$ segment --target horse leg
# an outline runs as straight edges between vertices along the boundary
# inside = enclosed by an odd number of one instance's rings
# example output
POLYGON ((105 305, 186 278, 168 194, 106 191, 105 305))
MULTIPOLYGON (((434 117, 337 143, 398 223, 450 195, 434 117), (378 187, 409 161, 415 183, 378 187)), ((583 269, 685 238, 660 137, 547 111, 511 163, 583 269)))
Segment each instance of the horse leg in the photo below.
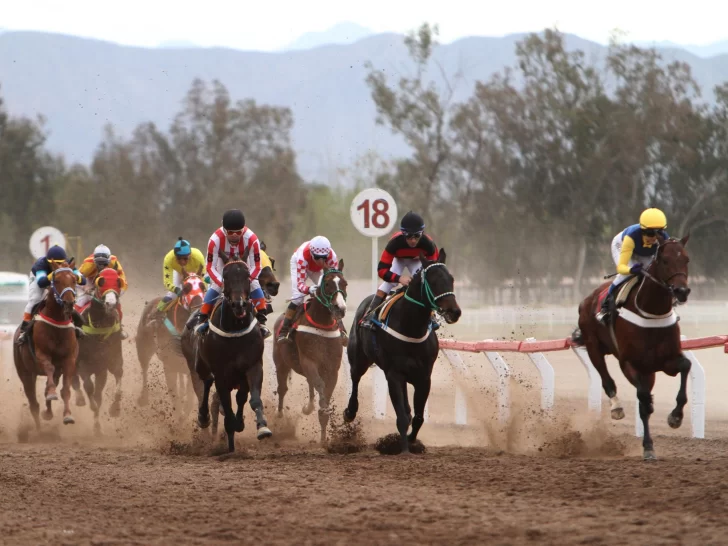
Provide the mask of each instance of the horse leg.
POLYGON ((220 402, 224 411, 224 427, 227 435, 228 443, 228 452, 234 452, 234 437, 236 426, 236 421, 235 416, 232 410, 231 401, 231 393, 229 389, 223 388, 216 381, 216 390, 220 398, 220 402))
POLYGON ((148 383, 148 374, 149 360, 142 361, 146 359, 139 359, 140 361, 142 376, 142 389, 138 401, 138 406, 144 406, 148 405, 149 398, 148 383))
POLYGON ((203 381, 203 390, 202 395, 199 401, 198 412, 198 426, 203 429, 209 427, 210 423, 209 400, 209 395, 211 387, 213 383, 213 378, 210 378, 203 381))
POLYGON ((262 440, 272 436, 272 431, 268 428, 266 419, 264 415, 263 405, 261 397, 263 378, 263 365, 262 360, 255 365, 249 368, 246 372, 247 381, 250 391, 250 406, 256 414, 257 439, 262 440))
POLYGON ((101 406, 102 408, 103 392, 108 379, 108 372, 106 368, 101 367, 95 375, 95 380, 93 396, 96 409, 94 417, 95 417, 94 428, 97 434, 101 434, 101 429, 99 417, 101 406))
POLYGON ((359 382, 368 369, 371 364, 364 353, 359 347, 361 341, 357 338, 352 351, 352 345, 350 342, 347 352, 350 365, 350 375, 352 383, 352 391, 349 399, 348 404, 343 413, 344 422, 352 422, 356 417, 359 408, 358 395, 359 382))
POLYGON ((92 382, 90 374, 84 373, 82 375, 84 389, 88 397, 90 409, 92 410, 96 419, 98 418, 99 407, 97 403, 94 398, 95 388, 94 383, 92 382))
POLYGON ((56 380, 54 382, 55 368, 49 356, 37 354, 37 358, 46 374, 46 379, 45 398, 47 402, 54 401, 59 399, 56 388, 56 380))
POLYGON ((76 404, 78 407, 82 407, 86 405, 86 401, 82 391, 80 382, 79 373, 78 373, 73 377, 72 385, 76 395, 76 404))
POLYGON ((221 407, 219 395, 216 391, 213 395, 210 409, 211 415, 212 426, 211 431, 211 435, 214 439, 217 435, 218 430, 219 416, 223 411, 221 407))
POLYGON ((64 405, 63 418, 63 424, 74 424, 75 420, 71 413, 71 406, 70 402, 71 392, 71 384, 75 375, 75 355, 62 367, 63 371, 63 384, 61 390, 61 396, 64 405))
POLYGON ((691 368, 691 361, 682 354, 674 363, 669 363, 671 368, 675 366, 680 374, 680 387, 676 399, 676 407, 669 415, 667 420, 668 424, 671 428, 676 429, 681 426, 683 418, 683 409, 688 400, 686 391, 688 374, 691 368))
POLYGON ((327 429, 331 413, 330 402, 337 383, 338 373, 328 373, 323 381, 324 383, 323 394, 319 397, 321 409, 319 409, 319 420, 321 429, 320 444, 326 444, 327 429))
MULTIPOLYGON (((428 399, 431 387, 431 379, 428 375, 428 377, 417 383, 414 388, 413 402, 415 415, 412 421, 412 430, 408 438, 409 442, 414 442, 417 438, 418 433, 424 422, 424 413, 427 400, 428 399)), ((405 391, 405 401, 406 399, 406 389, 405 391)))
POLYGON ((283 411, 284 398, 288 390, 288 380, 291 370, 289 366, 282 362, 276 362, 277 389, 278 399, 278 415, 282 415, 283 411))
POLYGON ((396 414, 396 424, 400 435, 401 449, 401 453, 409 453, 409 443, 407 433, 409 427, 410 421, 406 411, 405 402, 406 393, 402 387, 404 379, 401 373, 390 370, 386 375, 389 390, 390 398, 396 414))
POLYGON ((163 361, 163 370, 168 394, 175 410, 180 403, 176 383, 176 372, 172 370, 170 365, 163 361))
POLYGON ((637 377, 637 396, 639 403, 639 414, 643 424, 644 433, 643 440, 643 454, 644 460, 656 460, 653 444, 649 429, 649 416, 654 412, 653 399, 651 393, 655 380, 655 373, 650 374, 639 374, 637 377))
POLYGON ((236 420, 237 424, 236 431, 240 433, 244 431, 244 417, 243 412, 244 406, 247 400, 248 395, 248 391, 247 380, 241 381, 241 385, 236 394, 236 405, 237 403, 236 420))
POLYGON ((114 391, 114 400, 109 408, 109 415, 112 417, 118 417, 121 413, 121 384, 124 377, 124 369, 121 355, 119 355, 119 359, 115 362, 113 366, 109 366, 109 370, 114 377, 116 384, 116 388, 114 391))
POLYGON ((36 374, 32 374, 28 377, 22 378, 22 382, 24 391, 29 404, 29 408, 34 420, 36 426, 36 430, 40 432, 40 418, 39 420, 40 408, 36 394, 36 374))
POLYGON ((310 415, 314 408, 314 385, 308 380, 309 396, 308 404, 301 410, 304 415, 310 415))
POLYGON ((617 388, 615 383, 608 370, 606 363, 604 354, 600 350, 597 342, 589 341, 586 346, 587 352, 593 365, 598 372, 602 380, 603 388, 610 401, 611 418, 615 420, 621 420, 625 416, 622 404, 617 395, 617 388))
POLYGON ((404 393, 404 399, 405 411, 408 418, 410 425, 412 422, 412 410, 410 406, 409 401, 407 385, 407 381, 403 379, 402 384, 402 389, 404 393))

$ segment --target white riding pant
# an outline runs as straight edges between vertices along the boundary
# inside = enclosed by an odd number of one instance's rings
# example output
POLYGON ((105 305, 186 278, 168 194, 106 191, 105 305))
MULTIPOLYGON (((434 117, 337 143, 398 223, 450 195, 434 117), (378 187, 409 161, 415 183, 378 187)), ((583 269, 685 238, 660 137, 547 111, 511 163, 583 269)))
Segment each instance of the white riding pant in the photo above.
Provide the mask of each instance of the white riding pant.
MULTIPOLYGON (((291 303, 298 305, 302 304, 306 295, 298 290, 298 271, 297 267, 298 261, 297 255, 294 253, 290 261, 290 268, 292 287, 292 292, 291 303)), ((312 281, 313 285, 317 286, 320 282, 322 272, 314 272, 307 270, 306 278, 312 281)))
MULTIPOLYGON (((622 234, 621 232, 613 238, 611 245, 611 253, 616 267, 619 263, 622 246, 622 234)), ((630 267, 638 263, 642 264, 646 268, 652 260, 652 256, 641 256, 633 254, 629 262, 630 267)), ((616 285, 622 282, 632 275, 617 274, 613 279, 612 285, 616 285)))
MULTIPOLYGON (((398 258, 394 257, 390 271, 401 276, 405 268, 409 271, 410 275, 416 274, 422 267, 421 261, 417 258, 398 258)), ((398 283, 383 282, 378 288, 387 295, 398 283)))
POLYGON ((28 295, 28 302, 25 309, 25 313, 30 314, 34 306, 42 301, 45 295, 47 289, 40 288, 37 284, 36 276, 31 273, 29 280, 28 295))

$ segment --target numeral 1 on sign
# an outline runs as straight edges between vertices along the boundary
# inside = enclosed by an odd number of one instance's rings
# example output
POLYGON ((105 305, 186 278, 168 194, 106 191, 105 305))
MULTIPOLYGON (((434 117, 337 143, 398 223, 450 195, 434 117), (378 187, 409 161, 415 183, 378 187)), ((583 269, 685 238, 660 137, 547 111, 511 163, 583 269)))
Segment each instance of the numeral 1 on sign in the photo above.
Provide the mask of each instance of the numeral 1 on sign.
POLYGON ((364 214, 364 227, 369 228, 371 224, 376 228, 383 228, 389 225, 390 219, 388 212, 389 208, 389 203, 383 199, 376 199, 370 204, 370 199, 365 199, 357 208, 356 210, 362 210, 364 214), (370 208, 374 212, 371 214, 370 208))
POLYGON ((49 249, 50 238, 51 238, 50 234, 49 234, 44 237, 40 240, 44 243, 45 247, 45 251, 47 255, 47 253, 49 249))

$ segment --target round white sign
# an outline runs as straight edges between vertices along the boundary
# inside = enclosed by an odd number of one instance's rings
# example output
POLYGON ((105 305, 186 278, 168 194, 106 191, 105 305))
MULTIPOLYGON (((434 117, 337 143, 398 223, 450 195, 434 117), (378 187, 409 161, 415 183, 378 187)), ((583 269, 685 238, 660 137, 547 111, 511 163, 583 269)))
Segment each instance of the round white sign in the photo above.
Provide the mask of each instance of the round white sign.
POLYGON ((359 232, 366 236, 375 238, 385 235, 391 231, 398 221, 397 205, 393 197, 384 190, 377 188, 370 188, 362 191, 353 199, 350 209, 350 216, 353 224, 359 232))
POLYGON ((31 253, 36 259, 46 255, 49 248, 56 245, 66 248, 66 240, 64 234, 56 228, 51 226, 45 226, 36 230, 31 236, 29 245, 31 253))

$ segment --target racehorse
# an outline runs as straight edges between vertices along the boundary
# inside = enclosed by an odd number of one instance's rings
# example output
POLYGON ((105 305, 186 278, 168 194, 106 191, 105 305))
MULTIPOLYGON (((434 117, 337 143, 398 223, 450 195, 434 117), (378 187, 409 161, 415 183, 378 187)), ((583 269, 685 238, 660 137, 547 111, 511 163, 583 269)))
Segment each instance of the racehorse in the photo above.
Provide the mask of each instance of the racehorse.
MULTIPOLYGON (((326 432, 330 415, 329 403, 337 382, 343 351, 338 323, 344 317, 346 310, 346 295, 347 282, 343 276, 344 263, 342 258, 337 269, 330 269, 323 272, 319 286, 314 298, 310 298, 294 321, 290 336, 294 338, 280 343, 274 335, 273 348, 273 359, 276 367, 278 386, 278 413, 282 414, 284 398, 288 389, 288 379, 292 369, 307 379, 309 387, 309 404, 303 408, 303 413, 308 416, 314 409, 314 388, 319 395, 319 420, 321 427, 320 443, 326 442, 326 432)), ((279 332, 284 316, 282 313, 274 325, 274 332, 279 332)))
POLYGON ((454 280, 445 265, 446 253, 442 248, 437 261, 429 261, 421 254, 420 259, 422 267, 412 278, 406 289, 380 307, 388 313, 384 323, 377 319, 373 321, 378 327, 372 331, 359 326, 373 296, 367 297, 360 305, 355 315, 347 350, 351 373, 352 391, 348 405, 344 412, 344 420, 349 423, 355 419, 358 409, 358 388, 360 380, 372 363, 376 364, 385 372, 391 401, 395 411, 402 453, 409 453, 409 443, 414 442, 424 421, 424 408, 430 392, 432 371, 439 352, 439 341, 431 325, 431 313, 435 311, 442 315, 448 324, 456 323, 461 314, 454 292, 454 280), (413 419, 406 389, 408 383, 414 386, 413 404, 415 414, 413 419), (406 434, 411 423, 412 427, 411 434, 406 434))
MULTIPOLYGON (((689 236, 679 239, 658 237, 658 249, 654 258, 643 272, 636 289, 632 288, 622 306, 611 313, 612 319, 606 327, 595 318, 608 287, 608 282, 602 285, 583 300, 579 306, 579 329, 571 336, 575 344, 585 346, 592 363, 601 376, 603 388, 610 400, 612 419, 623 419, 624 413, 615 384, 607 369, 604 355, 611 354, 616 357, 625 376, 637 390, 640 417, 644 426, 643 455, 645 460, 656 459, 649 427, 649 416, 654 412, 651 392, 654 385, 656 372, 661 371, 674 378, 679 372, 681 379, 675 407, 668 417, 669 427, 680 428, 683 418, 683 409, 687 402, 686 386, 691 364, 682 351, 678 318, 673 308, 674 300, 683 303, 687 301, 690 291, 688 284, 688 254, 685 249, 689 236)), ((635 283, 628 281, 624 285, 627 290, 635 283)), ((616 299, 624 299, 621 291, 616 299)))
POLYGON ((172 399, 181 402, 185 398, 185 408, 192 402, 193 382, 198 381, 201 394, 202 386, 195 374, 190 377, 186 363, 181 353, 180 342, 182 332, 191 313, 202 306, 205 290, 205 284, 202 277, 194 273, 188 273, 183 269, 182 274, 183 282, 181 295, 167 308, 163 321, 156 317, 158 304, 161 298, 155 298, 146 304, 137 328, 136 342, 137 354, 142 370, 142 389, 138 402, 141 406, 148 405, 148 369, 151 358, 156 354, 162 363, 168 392, 172 399))
MULTIPOLYGON (((74 288, 81 280, 66 261, 59 265, 53 264, 54 269, 50 274, 50 286, 46 291, 46 295, 37 308, 37 312, 27 330, 27 341, 21 345, 14 344, 13 354, 16 369, 23 386, 37 430, 40 429, 39 406, 36 396, 36 378, 40 375, 46 375, 46 386, 45 390, 46 410, 42 416, 47 420, 52 419, 51 401, 58 400, 57 383, 63 373, 63 384, 61 395, 64 405, 63 424, 74 424, 70 403, 71 386, 76 370, 76 360, 78 353, 78 344, 72 317, 76 293, 74 288)), ((14 343, 20 334, 19 327, 14 333, 14 343)))
POLYGON ((122 283, 117 271, 112 268, 104 268, 98 275, 95 280, 92 298, 85 306, 75 308, 82 318, 84 335, 79 341, 79 350, 77 360, 77 374, 72 384, 76 392, 76 403, 79 407, 86 404, 80 385, 79 376, 83 383, 84 389, 89 399, 89 405, 94 414, 94 426, 96 433, 100 432, 99 414, 102 403, 103 390, 110 372, 114 377, 116 384, 114 399, 109 411, 110 417, 118 417, 120 412, 121 392, 123 369, 121 326, 121 319, 119 311, 119 302, 122 283))
POLYGON ((264 341, 254 314, 253 304, 250 298, 250 271, 244 259, 232 259, 223 252, 219 252, 223 262, 223 293, 210 315, 208 331, 199 335, 192 329, 185 329, 182 338, 182 350, 192 374, 196 373, 203 382, 203 389, 198 412, 198 424, 202 429, 210 425, 209 395, 213 380, 224 412, 224 424, 228 439, 228 450, 234 452, 234 433, 244 431, 243 406, 250 392, 250 405, 256 415, 257 429, 257 438, 261 440, 272 435, 264 415, 261 397, 263 377, 263 361, 264 341), (236 399, 238 403, 237 414, 232 413, 231 390, 238 388, 236 399))

